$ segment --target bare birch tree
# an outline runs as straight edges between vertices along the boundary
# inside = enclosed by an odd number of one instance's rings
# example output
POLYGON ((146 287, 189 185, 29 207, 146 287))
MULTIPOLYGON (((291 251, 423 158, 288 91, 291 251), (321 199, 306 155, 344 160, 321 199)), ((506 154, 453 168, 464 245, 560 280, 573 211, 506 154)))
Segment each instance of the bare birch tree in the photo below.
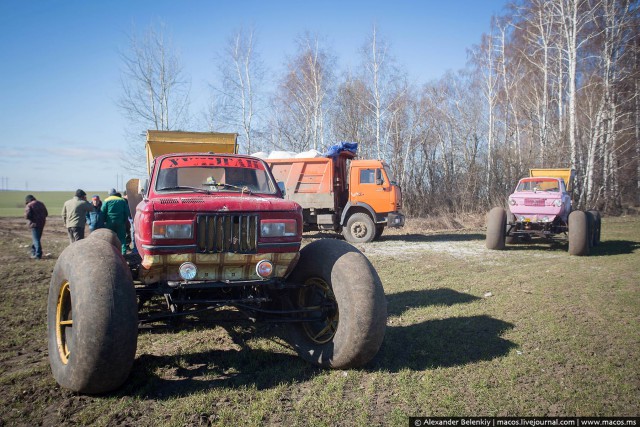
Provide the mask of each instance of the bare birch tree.
POLYGON ((373 117, 372 141, 361 141, 366 145, 375 145, 374 155, 381 159, 385 158, 386 145, 388 141, 388 118, 394 114, 394 110, 398 108, 398 104, 405 94, 407 86, 405 75, 398 69, 389 51, 389 44, 378 36, 378 29, 374 25, 371 36, 362 49, 364 75, 361 79, 365 82, 368 94, 365 100, 365 106, 373 117))
POLYGON ((121 87, 122 91, 117 104, 129 122, 129 133, 131 137, 124 166, 132 171, 145 173, 144 134, 146 130, 174 130, 187 125, 189 120, 189 101, 190 81, 185 74, 178 55, 170 41, 165 35, 166 30, 163 24, 159 24, 155 27, 150 27, 141 37, 133 31, 129 38, 129 51, 120 55, 123 66, 121 73, 121 87))
POLYGON ((298 39, 298 53, 288 61, 286 74, 281 81, 274 99, 271 123, 271 131, 272 137, 277 135, 277 141, 273 142, 280 147, 286 147, 294 151, 301 151, 311 149, 322 149, 326 146, 325 135, 329 128, 326 123, 330 99, 333 92, 333 79, 335 64, 335 58, 328 49, 322 46, 318 37, 308 33, 298 39))
POLYGON ((579 168, 577 139, 576 135, 577 123, 577 70, 579 51, 595 34, 587 32, 593 18, 593 6, 590 0, 559 0, 552 3, 553 14, 557 17, 564 38, 562 48, 566 62, 568 93, 568 136, 570 147, 570 167, 579 168))
POLYGON ((495 120, 499 80, 497 69, 495 32, 495 21, 492 21, 491 32, 482 36, 482 41, 479 46, 475 46, 471 53, 472 59, 482 80, 482 94, 485 100, 487 129, 486 133, 487 147, 487 152, 485 172, 486 193, 487 197, 491 197, 492 191, 490 187, 493 175, 494 154, 495 146, 495 120))
POLYGON ((216 98, 213 102, 218 104, 217 112, 218 116, 214 121, 218 123, 228 131, 233 132, 240 131, 243 148, 249 153, 255 151, 258 145, 256 139, 260 132, 256 128, 256 119, 263 99, 262 90, 264 86, 265 67, 256 50, 256 41, 254 29, 246 31, 241 29, 234 33, 228 40, 223 53, 219 56, 220 86, 215 88, 216 98))
POLYGON ((346 74, 344 80, 337 88, 335 100, 335 105, 331 115, 331 120, 332 138, 336 141, 349 141, 358 142, 362 141, 365 136, 368 126, 367 121, 369 117, 367 108, 365 106, 367 91, 365 83, 360 79, 350 74, 346 74))
POLYGON ((531 0, 529 4, 519 7, 517 12, 523 22, 517 26, 524 41, 524 45, 520 47, 519 56, 526 61, 538 72, 542 74, 542 78, 539 84, 533 85, 534 103, 538 118, 539 166, 545 167, 547 162, 547 148, 551 143, 550 139, 551 97, 552 61, 554 45, 553 41, 555 28, 553 16, 550 12, 551 2, 544 0, 531 0))

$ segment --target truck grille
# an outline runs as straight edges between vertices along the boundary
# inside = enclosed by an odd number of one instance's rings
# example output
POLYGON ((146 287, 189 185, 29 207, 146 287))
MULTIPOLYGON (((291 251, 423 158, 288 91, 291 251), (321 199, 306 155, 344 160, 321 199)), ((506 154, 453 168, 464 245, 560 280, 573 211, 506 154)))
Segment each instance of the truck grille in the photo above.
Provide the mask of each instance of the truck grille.
POLYGON ((258 215, 199 215, 197 218, 197 244, 198 252, 203 253, 218 253, 222 252, 243 253, 257 253, 258 215))

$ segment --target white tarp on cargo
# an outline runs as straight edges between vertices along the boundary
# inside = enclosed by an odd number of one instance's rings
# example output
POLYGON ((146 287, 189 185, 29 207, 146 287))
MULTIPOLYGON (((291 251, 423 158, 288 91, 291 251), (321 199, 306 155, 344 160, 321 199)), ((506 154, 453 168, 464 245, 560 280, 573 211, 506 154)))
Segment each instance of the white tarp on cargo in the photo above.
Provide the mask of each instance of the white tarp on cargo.
POLYGON ((263 159, 279 159, 302 158, 315 158, 324 157, 321 153, 314 149, 313 149, 299 153, 288 151, 273 151, 269 153, 263 152, 262 151, 251 154, 252 156, 257 157, 263 159))

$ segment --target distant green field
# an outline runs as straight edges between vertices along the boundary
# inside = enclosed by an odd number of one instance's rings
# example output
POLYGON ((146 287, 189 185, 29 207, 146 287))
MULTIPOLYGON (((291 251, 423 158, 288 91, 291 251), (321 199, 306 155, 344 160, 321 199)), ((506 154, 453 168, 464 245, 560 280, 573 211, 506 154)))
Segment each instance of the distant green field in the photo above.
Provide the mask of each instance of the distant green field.
MULTIPOLYGON (((31 192, 27 191, 0 191, 0 217, 22 217, 24 213, 26 195, 31 194, 38 200, 42 201, 46 206, 50 216, 57 215, 61 213, 64 202, 74 196, 74 191, 35 191, 31 192)), ((86 191, 89 198, 94 194, 98 194, 103 199, 107 197, 106 191, 86 191)))

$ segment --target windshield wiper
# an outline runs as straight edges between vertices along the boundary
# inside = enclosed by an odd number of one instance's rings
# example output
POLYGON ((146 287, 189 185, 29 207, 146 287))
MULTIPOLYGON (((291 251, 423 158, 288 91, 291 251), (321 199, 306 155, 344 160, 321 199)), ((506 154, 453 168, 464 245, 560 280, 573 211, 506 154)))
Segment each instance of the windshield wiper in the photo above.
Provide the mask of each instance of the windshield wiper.
POLYGON ((222 187, 227 188, 236 189, 242 192, 242 193, 246 192, 250 194, 252 194, 252 192, 248 186, 239 186, 231 184, 225 183, 215 182, 211 182, 213 183, 203 183, 203 185, 209 186, 222 187))
POLYGON ((160 191, 181 190, 188 190, 201 193, 210 194, 210 191, 205 189, 198 188, 189 186, 173 186, 169 187, 164 187, 157 190, 160 191))

